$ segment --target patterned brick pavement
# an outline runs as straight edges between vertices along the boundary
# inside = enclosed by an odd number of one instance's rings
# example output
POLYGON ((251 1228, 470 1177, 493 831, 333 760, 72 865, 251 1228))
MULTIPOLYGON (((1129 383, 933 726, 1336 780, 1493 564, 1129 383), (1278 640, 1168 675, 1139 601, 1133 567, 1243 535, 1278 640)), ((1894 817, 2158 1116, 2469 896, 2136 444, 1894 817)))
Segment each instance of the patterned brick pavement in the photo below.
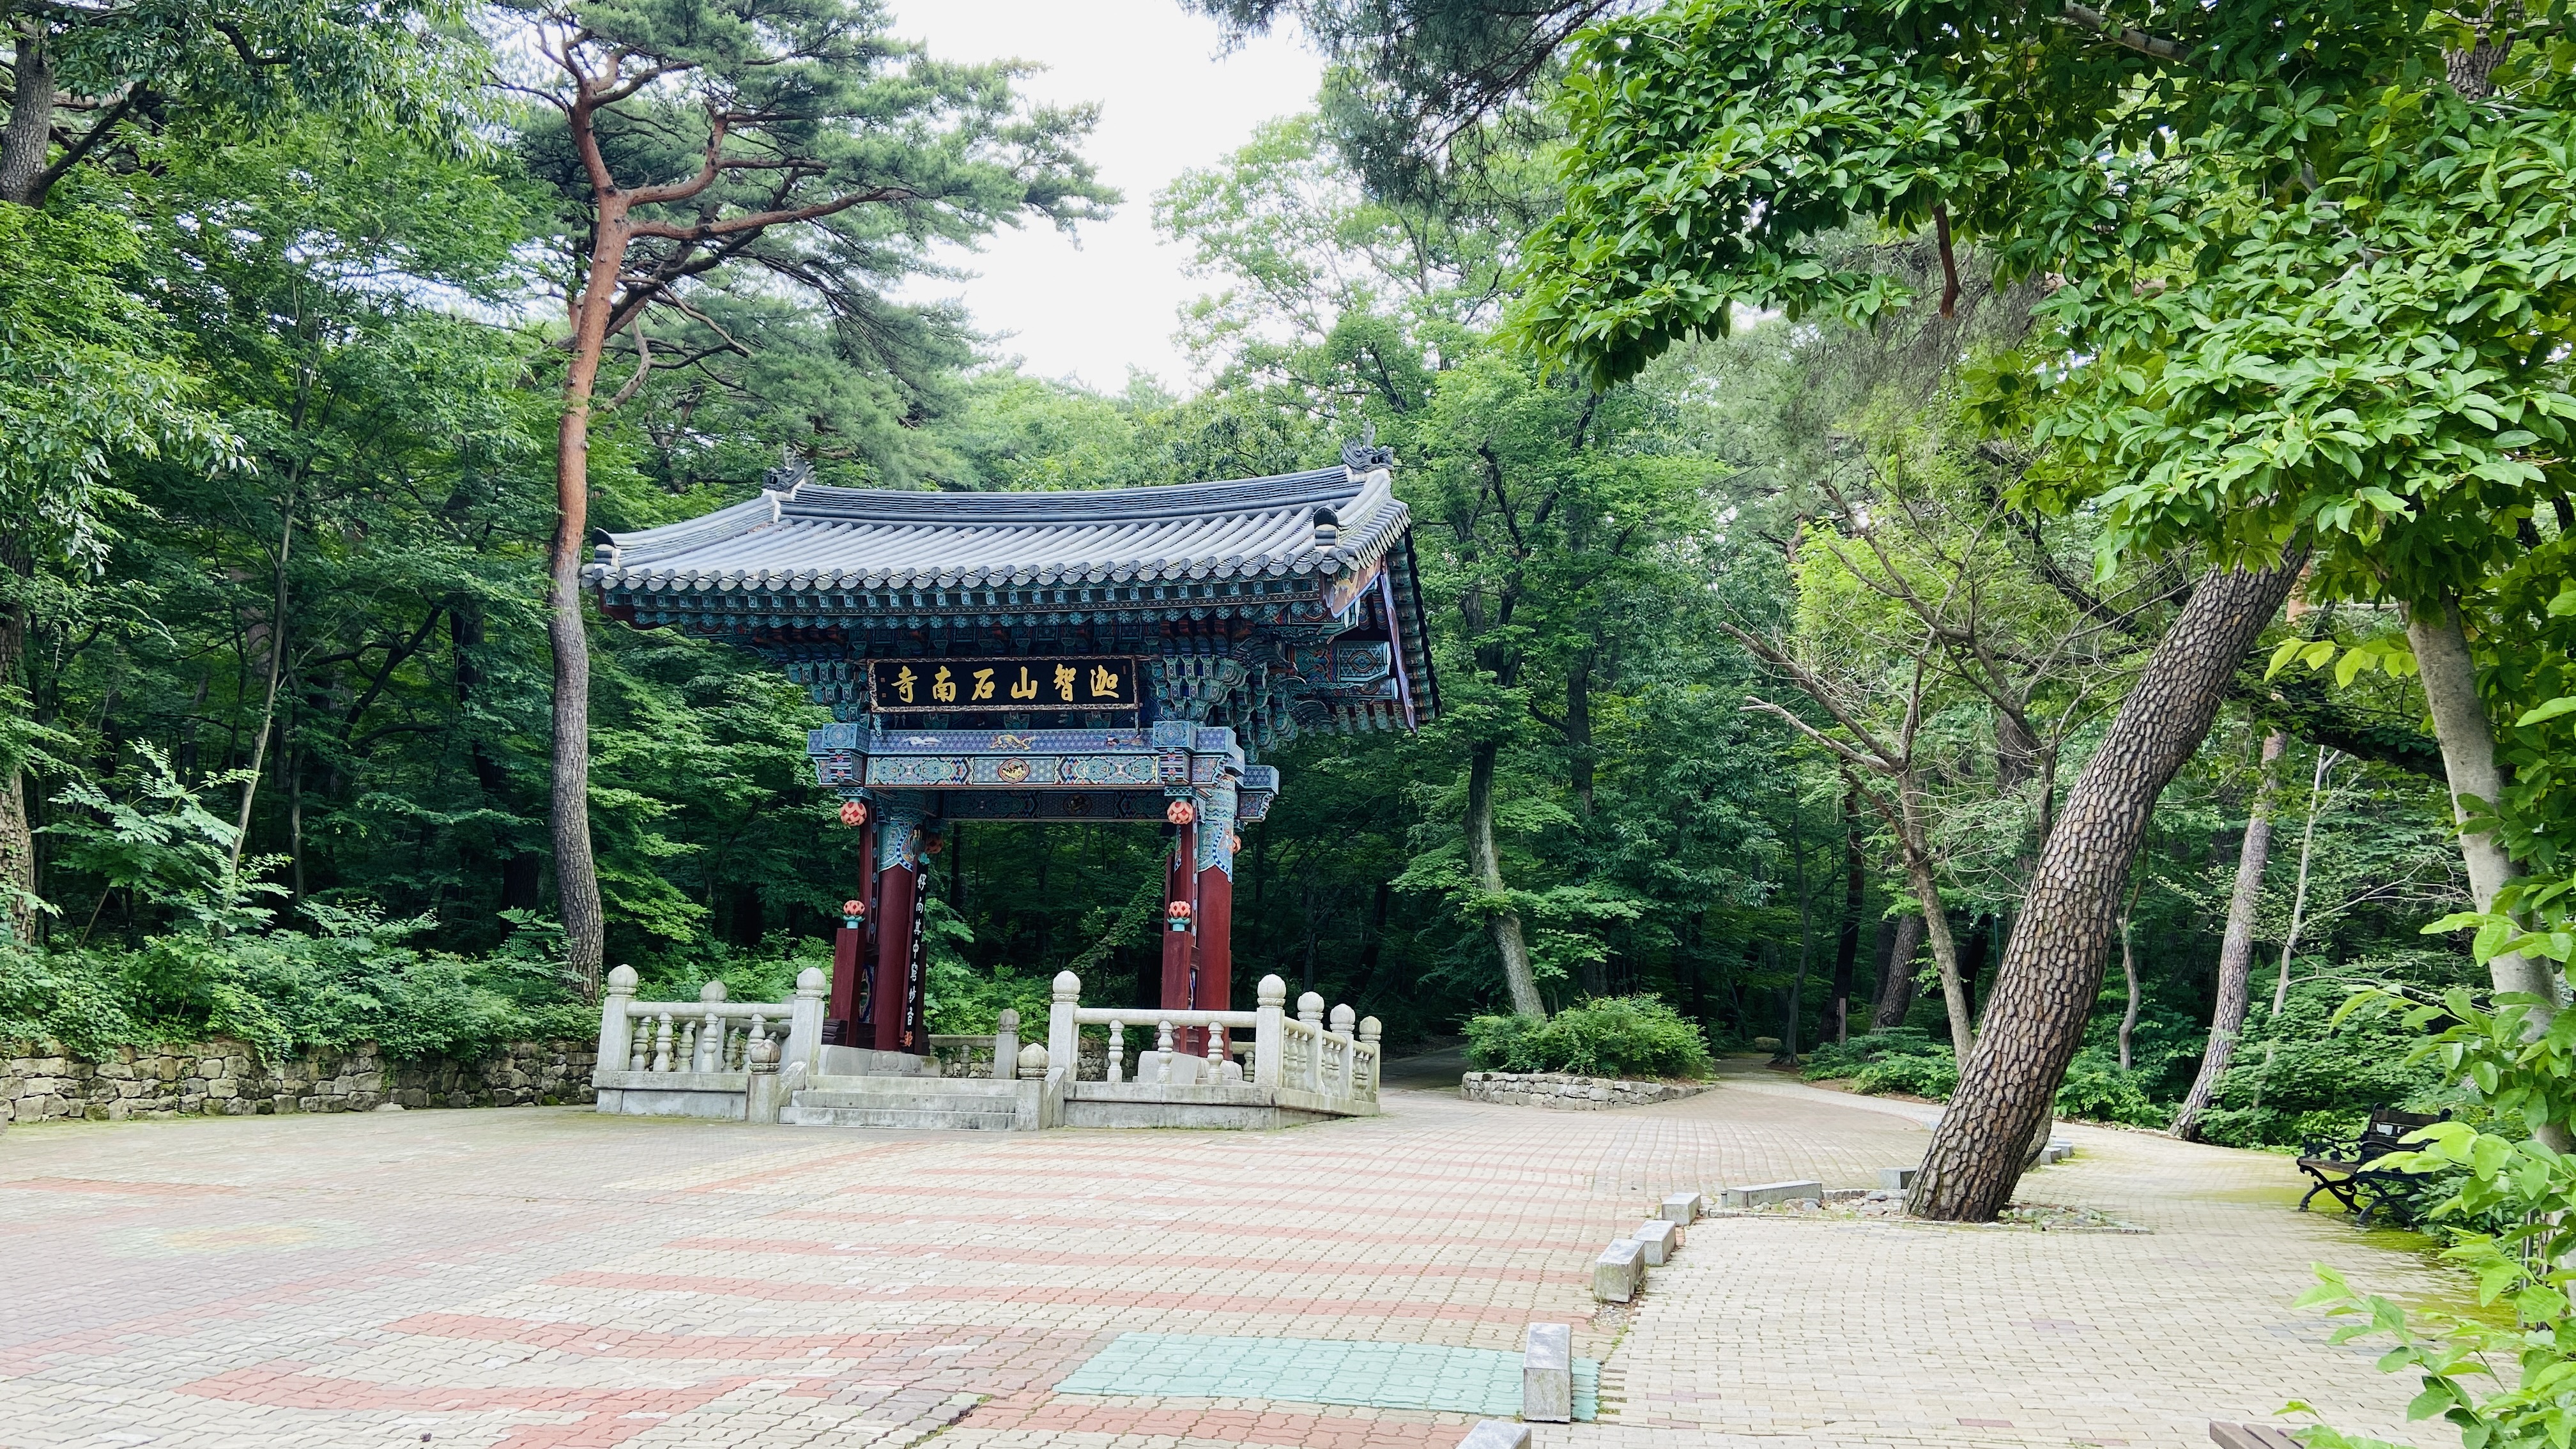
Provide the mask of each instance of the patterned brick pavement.
POLYGON ((1702 1446, 2196 1444, 2208 1417, 2263 1417, 2291 1395, 2315 1401, 2343 1425, 2399 1438, 2408 1390, 2289 1304, 2320 1257, 2401 1298, 2448 1293, 2448 1279, 2325 1218, 2290 1214, 2293 1175, 2283 1160, 2077 1127, 2078 1160, 2032 1174, 2023 1198, 2101 1206, 2154 1231, 2109 1236, 1741 1218, 1704 1223, 1633 1309, 1593 1316, 1588 1260, 1667 1191, 1800 1176, 1853 1186, 1921 1155, 1927 1111, 1740 1074, 1688 1101, 1610 1113, 1556 1113, 1396 1091, 1383 1117, 1270 1134, 1070 1131, 1025 1135, 763 1129, 534 1109, 23 1126, 0 1139, 0 1446, 509 1446, 909 1446, 933 1437, 958 1449, 1445 1449, 1462 1434, 1462 1415, 1264 1401, 1057 1395, 1052 1386, 1123 1332, 1345 1339, 1513 1350, 1531 1320, 1574 1322, 1576 1354, 1604 1360, 1601 1421, 1540 1432, 1549 1449, 1702 1446))

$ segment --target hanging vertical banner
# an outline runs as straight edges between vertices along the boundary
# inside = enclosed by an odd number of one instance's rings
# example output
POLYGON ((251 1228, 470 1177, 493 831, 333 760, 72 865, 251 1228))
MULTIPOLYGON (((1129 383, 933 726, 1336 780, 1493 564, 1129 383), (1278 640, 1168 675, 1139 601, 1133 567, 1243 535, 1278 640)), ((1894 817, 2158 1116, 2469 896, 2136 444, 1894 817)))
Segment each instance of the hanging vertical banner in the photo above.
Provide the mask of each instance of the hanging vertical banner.
POLYGON ((1132 656, 1057 658, 939 658, 870 660, 867 668, 872 708, 881 713, 964 711, 1133 710, 1140 707, 1138 660, 1132 656))

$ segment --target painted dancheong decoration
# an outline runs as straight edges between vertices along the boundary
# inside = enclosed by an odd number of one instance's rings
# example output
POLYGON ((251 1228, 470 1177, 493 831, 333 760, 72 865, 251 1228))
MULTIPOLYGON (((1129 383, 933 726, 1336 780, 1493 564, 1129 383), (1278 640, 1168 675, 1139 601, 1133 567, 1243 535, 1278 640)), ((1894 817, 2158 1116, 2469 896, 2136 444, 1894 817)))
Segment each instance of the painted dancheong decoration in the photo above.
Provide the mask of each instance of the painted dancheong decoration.
POLYGON ((996 494, 824 488, 797 462, 772 472, 759 498, 661 529, 604 535, 584 576, 610 618, 720 639, 774 661, 836 719, 808 736, 816 778, 843 798, 842 820, 858 834, 856 888, 845 910, 817 1043, 819 1071, 834 1050, 922 1057, 931 1045, 922 1014, 919 875, 955 821, 1129 821, 1166 827, 1175 841, 1168 868, 1160 1009, 1176 1014, 1174 1055, 1229 1060, 1232 872, 1238 824, 1263 818, 1281 782, 1258 757, 1308 734, 1416 729, 1438 712, 1405 506, 1391 491, 1392 452, 1354 442, 1336 467, 1282 476, 1141 488, 996 494))

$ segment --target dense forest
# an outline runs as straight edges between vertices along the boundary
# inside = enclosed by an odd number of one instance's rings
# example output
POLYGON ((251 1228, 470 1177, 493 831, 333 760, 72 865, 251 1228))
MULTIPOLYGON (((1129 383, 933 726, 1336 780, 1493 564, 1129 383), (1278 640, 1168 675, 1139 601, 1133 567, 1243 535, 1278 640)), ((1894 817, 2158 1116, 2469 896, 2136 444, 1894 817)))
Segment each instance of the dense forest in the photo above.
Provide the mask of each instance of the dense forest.
MULTIPOLYGON (((827 954, 854 851, 803 751, 820 711, 760 660, 596 617, 562 581, 590 535, 683 519, 749 496, 786 454, 834 484, 938 491, 1126 486, 1293 472, 1372 432, 1413 512, 1445 712, 1423 733, 1297 746, 1273 815, 1245 832, 1234 934, 1240 975, 1277 974, 1383 1018, 1399 1044, 1456 1036, 1477 1015, 1651 994, 1708 1035, 1874 1089, 1947 1096, 2036 919, 2047 852, 2089 808, 2077 789, 2212 569, 2269 567, 2283 580, 2207 683, 2212 724, 2180 744, 2079 962, 2059 1110, 2247 1145, 2290 1144, 2378 1105, 2461 1101, 2395 1018, 2339 1020, 2353 987, 2486 988, 2493 956, 2566 954, 2546 890, 2500 906, 2453 821, 2454 788, 2506 814, 2473 837, 2549 879, 2567 622, 2563 348, 2569 269, 2529 237, 2458 240, 2439 268, 2521 269, 2458 355, 2371 353, 2399 324, 2289 318, 2277 300, 2359 261, 2305 253, 2224 89, 2168 103, 2222 145, 2161 158, 2138 120, 2120 196, 1994 159, 2092 102, 2035 97, 2023 130, 1943 129, 1983 80, 1869 49, 1899 84, 1786 141, 1637 56, 1766 43, 1750 7, 1689 3, 1569 39, 1610 7, 1565 5, 1508 26, 1429 2, 1409 29, 1321 0, 1294 13, 1335 62, 1318 104, 1151 198, 1114 195, 1082 159, 1090 113, 1028 104, 1012 62, 925 56, 856 0, 448 7, 5 6, 16 48, 0 176, 0 579, 2 1031, 94 1051, 152 1036, 229 1033, 279 1052, 373 1037, 397 1054, 461 1053, 530 1033, 582 1035, 600 962, 633 964, 659 991, 772 991, 827 954), (1114 206, 1148 207, 1207 282, 1179 327, 1209 381, 1102 392, 1025 374, 953 307, 904 302, 949 244, 1024 225, 1076 228, 1114 206), (2419 657, 2448 638, 2485 680, 2489 786, 2461 785, 2419 657), (1656 146, 1767 146, 1872 176, 1849 187, 1784 165, 1646 202, 1656 146), (2411 368, 2440 405, 2338 400, 2358 372, 2411 368), (1654 229, 1708 215, 1706 256, 1654 229), (2265 351, 2344 349, 2305 372, 2265 351)), ((934 1021, 977 1028, 1066 967, 1148 991, 1164 838, 1142 827, 973 824, 933 866, 934 1021)), ((2060 80, 2115 91, 2136 46, 2105 45, 2060 80)), ((2504 183, 2538 215, 2554 182, 2538 162, 2504 183)), ((1283 20, 1279 5, 1208 5, 1239 29, 1283 20)), ((2373 218, 2442 204, 2431 176, 2373 218)))

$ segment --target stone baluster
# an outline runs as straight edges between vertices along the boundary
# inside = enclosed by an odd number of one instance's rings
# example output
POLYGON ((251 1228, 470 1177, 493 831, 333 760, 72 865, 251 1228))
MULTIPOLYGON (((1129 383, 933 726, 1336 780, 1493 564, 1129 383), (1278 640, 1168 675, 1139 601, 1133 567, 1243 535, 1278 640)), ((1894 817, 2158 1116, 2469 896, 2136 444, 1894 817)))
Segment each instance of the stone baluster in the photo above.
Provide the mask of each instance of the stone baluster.
POLYGON ((1010 1080, 1015 1076, 1019 1045, 1020 1016, 1015 1008, 1005 1008, 998 1014, 993 1074, 996 1079, 1010 1080))
POLYGON ((1115 1084, 1124 1081, 1124 1029, 1122 1021, 1112 1020, 1109 1025, 1105 1075, 1106 1082, 1115 1084))
POLYGON ((796 984, 796 998, 792 1005, 787 1041, 781 1061, 782 1074, 796 1068, 812 1070, 819 1053, 829 977, 820 967, 807 967, 799 974, 796 984))
POLYGON ((1064 1070, 1067 1082, 1076 1079, 1079 1073, 1079 1030, 1074 1014, 1079 1002, 1081 982, 1076 974, 1066 970, 1053 978, 1047 1056, 1050 1065, 1064 1070))
POLYGON ((678 1065, 675 1070, 690 1072, 697 1070, 699 1024, 694 1018, 681 1021, 679 1028, 679 1039, 674 1051, 674 1058, 678 1065))
POLYGON ((1274 974, 1264 976, 1257 985, 1255 1060, 1253 1078, 1255 1085, 1275 1089, 1281 1084, 1283 1059, 1283 1027, 1286 987, 1283 979, 1274 974))
POLYGON ((627 1062, 628 1070, 640 1072, 650 1070, 653 1047, 654 1022, 650 1016, 632 1019, 633 1032, 630 1055, 627 1062))
POLYGON ((1220 1084, 1224 1081, 1224 1068, 1226 1057, 1224 1027, 1212 1024, 1206 1030, 1206 1067, 1209 1085, 1220 1084))
POLYGON ((651 1069, 655 1073, 669 1073, 672 1069, 672 1054, 674 1034, 673 1016, 668 1012, 659 1013, 654 1060, 651 1069))
MULTIPOLYGON (((1167 1020, 1161 1022, 1158 1028, 1154 1067, 1150 1080, 1159 1083, 1168 1083, 1172 1078, 1172 1065, 1175 1054, 1175 1029, 1173 1024, 1167 1020)), ((1149 1080, 1141 1072, 1139 1080, 1149 1080)))
MULTIPOLYGON (((755 1013, 751 1018, 742 1046, 742 1069, 749 1070, 755 1051, 755 1044, 767 1039, 767 1022, 764 1014, 755 1013)), ((779 1053, 773 1051, 767 1055, 774 1068, 779 1059, 779 1053)))
POLYGON ((699 1001, 706 1009, 699 1030, 693 1038, 694 1049, 690 1055, 690 1070, 694 1072, 714 1072, 724 1067, 725 1021, 716 1008, 726 1000, 726 989, 721 979, 708 981, 699 992, 699 1001))
POLYGON ((594 1086, 600 1073, 614 1071, 633 1057, 634 1025, 630 1018, 630 1009, 638 978, 631 966, 621 964, 608 972, 602 1003, 602 1013, 594 1075, 594 1086))
POLYGON ((1322 1093, 1324 1000, 1317 992, 1307 991, 1298 998, 1298 1015, 1300 1022, 1312 1028, 1312 1033, 1300 1033, 1306 1039, 1301 1043, 1305 1058, 1298 1084, 1306 1091, 1322 1093))

